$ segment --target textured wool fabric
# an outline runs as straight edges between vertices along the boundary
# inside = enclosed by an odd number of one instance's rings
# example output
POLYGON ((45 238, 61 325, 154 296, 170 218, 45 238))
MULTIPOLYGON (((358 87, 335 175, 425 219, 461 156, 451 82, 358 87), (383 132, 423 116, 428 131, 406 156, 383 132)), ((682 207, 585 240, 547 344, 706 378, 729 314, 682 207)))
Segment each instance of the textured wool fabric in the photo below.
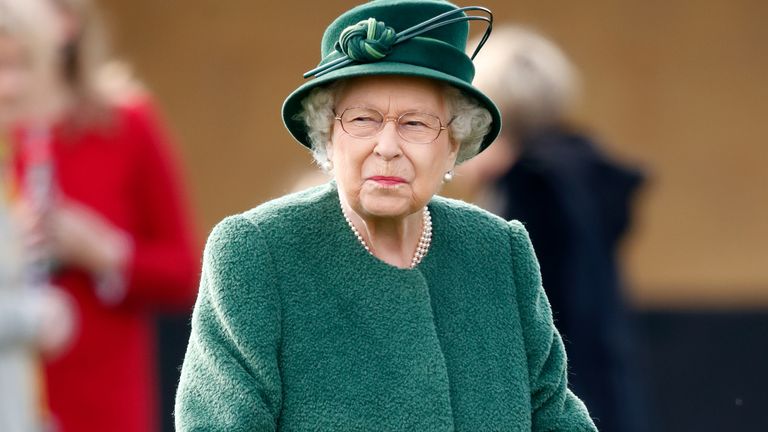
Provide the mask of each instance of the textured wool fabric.
POLYGON ((539 271, 527 233, 518 222, 507 222, 463 202, 436 197, 430 202, 434 231, 430 252, 416 269, 398 269, 368 254, 347 226, 340 208, 334 182, 276 200, 221 222, 211 233, 204 256, 202 281, 192 323, 192 330, 176 401, 176 427, 182 431, 595 431, 584 405, 567 389, 565 353, 540 282, 539 271))

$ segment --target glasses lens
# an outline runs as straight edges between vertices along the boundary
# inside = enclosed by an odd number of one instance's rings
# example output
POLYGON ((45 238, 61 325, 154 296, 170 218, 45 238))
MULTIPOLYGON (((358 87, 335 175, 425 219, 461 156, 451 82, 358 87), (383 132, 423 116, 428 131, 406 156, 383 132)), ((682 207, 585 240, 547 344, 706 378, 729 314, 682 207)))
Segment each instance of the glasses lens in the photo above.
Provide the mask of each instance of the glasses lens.
POLYGON ((342 127, 346 133, 355 137, 363 138, 367 138, 375 136, 381 127, 383 119, 382 114, 374 110, 365 108, 351 108, 344 111, 341 117, 341 121, 342 127))
POLYGON ((404 113, 399 119, 398 124, 398 130, 403 139, 412 143, 429 143, 435 140, 439 134, 441 129, 441 123, 438 117, 430 114, 417 112, 404 113))

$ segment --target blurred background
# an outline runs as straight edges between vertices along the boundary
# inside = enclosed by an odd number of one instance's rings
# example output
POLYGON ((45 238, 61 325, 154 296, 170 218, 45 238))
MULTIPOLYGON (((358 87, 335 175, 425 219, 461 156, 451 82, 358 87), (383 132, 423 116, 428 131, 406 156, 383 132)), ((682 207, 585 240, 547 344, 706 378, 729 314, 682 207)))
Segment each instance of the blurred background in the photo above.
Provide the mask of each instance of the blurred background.
MULTIPOLYGON (((768 55, 764 54, 768 41, 768 4, 758 0, 718 0, 664 2, 596 0, 581 2, 519 0, 514 2, 488 0, 479 2, 493 10, 497 22, 524 23, 548 35, 562 47, 580 71, 583 84, 581 101, 574 111, 575 120, 589 128, 610 153, 642 165, 649 176, 635 207, 635 225, 622 251, 630 306, 636 311, 651 402, 661 430, 765 430, 768 426, 768 341, 768 130, 768 55)), ((319 39, 330 20, 357 2, 336 1, 269 4, 240 0, 164 0, 102 0, 119 53, 130 61, 155 94, 179 142, 193 193, 201 240, 216 221, 291 190, 298 177, 313 168, 310 155, 292 140, 282 126, 279 109, 285 96, 302 82, 301 74, 319 61, 319 39)))
MULTIPOLYGON (((766 198, 768 155, 765 115, 768 111, 768 58, 766 54, 768 5, 758 0, 708 0, 697 2, 586 1, 575 4, 559 1, 486 1, 481 3, 493 10, 497 22, 523 23, 540 30, 557 42, 579 68, 584 86, 582 99, 573 116, 599 136, 611 152, 647 166, 652 179, 637 210, 637 224, 624 254, 631 285, 631 297, 638 307, 761 308, 768 305, 768 202, 766 198)), ((222 216, 242 210, 288 191, 299 174, 311 168, 311 157, 284 132, 279 109, 284 98, 303 81, 300 75, 319 61, 319 40, 327 24, 340 12, 357 2, 294 3, 285 7, 235 0, 149 1, 100 0, 113 27, 115 45, 153 90, 180 143, 196 202, 201 238, 222 216)))
MULTIPOLYGON (((591 0, 576 2, 548 0, 484 1, 476 2, 493 10, 496 22, 525 24, 547 35, 565 51, 580 72, 581 98, 570 119, 597 140, 608 154, 641 167, 647 177, 633 206, 634 224, 620 251, 626 293, 638 340, 637 359, 640 376, 648 388, 648 413, 655 431, 768 431, 768 226, 768 54, 768 3, 757 0, 648 1, 591 0)), ((301 75, 319 61, 319 41, 326 26, 342 11, 358 3, 349 1, 265 3, 242 0, 98 0, 109 23, 117 54, 128 62, 151 91, 177 143, 192 200, 199 244, 218 220, 293 190, 299 178, 315 169, 310 154, 288 136, 279 113, 283 99, 303 81, 301 75)), ((161 319, 162 414, 167 430, 171 430, 170 404, 186 339, 186 316, 161 319)), ((446 194, 471 200, 458 177, 446 194)))

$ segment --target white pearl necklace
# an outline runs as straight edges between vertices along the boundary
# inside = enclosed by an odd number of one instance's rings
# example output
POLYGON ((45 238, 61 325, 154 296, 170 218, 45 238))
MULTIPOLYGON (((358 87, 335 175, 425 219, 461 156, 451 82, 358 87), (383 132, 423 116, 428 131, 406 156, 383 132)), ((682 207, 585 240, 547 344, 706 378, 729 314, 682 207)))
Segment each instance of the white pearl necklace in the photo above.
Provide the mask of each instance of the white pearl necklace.
MULTIPOLYGON (((425 206, 423 213, 423 229, 416 249, 411 261, 410 268, 413 269, 421 262, 428 252, 431 243, 432 231, 432 226, 431 215, 428 208, 425 206)), ((374 255, 367 243, 347 215, 342 205, 342 213, 348 225, 355 236, 369 254, 374 255)))

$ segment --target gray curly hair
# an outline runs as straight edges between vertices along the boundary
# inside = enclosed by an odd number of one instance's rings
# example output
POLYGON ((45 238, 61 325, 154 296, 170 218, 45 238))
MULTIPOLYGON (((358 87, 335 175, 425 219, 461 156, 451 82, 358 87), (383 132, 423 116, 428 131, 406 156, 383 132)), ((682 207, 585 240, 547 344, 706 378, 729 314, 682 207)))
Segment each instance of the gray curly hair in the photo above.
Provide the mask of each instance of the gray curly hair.
MULTIPOLYGON (((492 121, 491 114, 474 99, 452 86, 446 84, 442 86, 443 97, 453 117, 448 129, 451 139, 459 144, 459 149, 457 157, 457 165, 473 157, 478 153, 484 137, 489 132, 492 121)), ((316 162, 322 167, 327 165, 328 157, 326 147, 329 142, 333 123, 335 115, 334 110, 335 99, 345 81, 338 81, 327 86, 314 89, 302 102, 302 111, 297 114, 296 118, 305 122, 311 144, 311 151, 316 162)))

